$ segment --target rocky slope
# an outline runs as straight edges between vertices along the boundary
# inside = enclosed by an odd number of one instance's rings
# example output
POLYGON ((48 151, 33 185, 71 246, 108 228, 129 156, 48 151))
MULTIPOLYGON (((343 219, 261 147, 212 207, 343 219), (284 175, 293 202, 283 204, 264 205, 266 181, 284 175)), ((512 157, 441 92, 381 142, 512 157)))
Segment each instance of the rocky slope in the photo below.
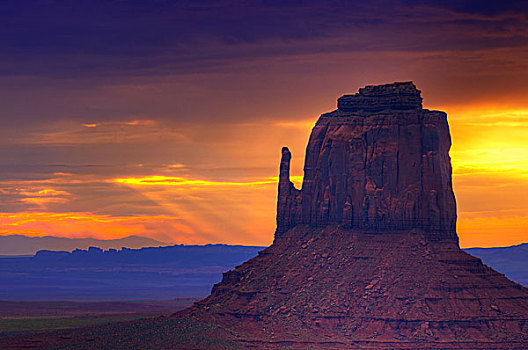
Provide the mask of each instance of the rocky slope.
POLYGON ((196 304, 188 313, 196 317, 239 331, 245 339, 261 346, 277 345, 286 340, 300 344, 335 344, 361 344, 375 348, 437 348, 460 349, 523 348, 528 335, 528 313, 527 290, 486 266, 480 260, 460 250, 455 241, 428 242, 424 231, 418 230, 394 233, 365 233, 360 230, 343 229, 335 225, 317 229, 301 225, 285 233, 275 244, 255 258, 225 274, 223 281, 214 287, 210 297, 196 304))

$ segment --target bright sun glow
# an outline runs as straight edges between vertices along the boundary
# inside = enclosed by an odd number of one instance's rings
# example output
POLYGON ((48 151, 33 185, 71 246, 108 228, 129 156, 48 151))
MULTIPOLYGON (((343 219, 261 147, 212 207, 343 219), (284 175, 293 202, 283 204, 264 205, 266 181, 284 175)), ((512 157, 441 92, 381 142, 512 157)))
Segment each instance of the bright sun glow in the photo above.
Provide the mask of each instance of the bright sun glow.
MULTIPOLYGON (((24 209, 19 213, 4 213, 0 215, 0 234, 25 234, 31 236, 53 235, 67 237, 81 237, 118 238, 133 234, 148 236, 169 242, 194 243, 215 242, 264 245, 271 242, 274 226, 278 177, 259 177, 254 175, 231 180, 226 176, 220 180, 192 177, 192 166, 174 161, 156 169, 156 173, 108 178, 103 175, 81 175, 56 171, 52 177, 25 181, 7 180, 2 182, 4 194, 13 196, 24 209), (80 198, 78 192, 90 184, 96 188, 107 188, 127 196, 133 193, 140 197, 131 202, 132 211, 122 210, 123 215, 107 215, 86 211, 73 213, 69 207, 80 198), (150 215, 142 215, 141 205, 148 205, 150 215)), ((458 232, 462 247, 479 246, 504 246, 528 241, 528 155, 528 111, 522 110, 505 111, 499 108, 486 110, 468 109, 462 110, 448 110, 453 145, 450 153, 452 160, 454 186, 458 210, 458 232)), ((307 135, 314 122, 304 120, 298 123, 281 121, 274 126, 280 130, 298 129, 307 135)), ((299 190, 302 185, 301 166, 297 164, 290 179, 299 190)), ((149 119, 121 123, 135 128, 154 124, 149 119)), ((272 158, 262 156, 262 164, 278 162, 274 153, 272 158)), ((141 163, 133 168, 148 170, 150 165, 141 163)), ((302 162, 303 154, 295 154, 295 161, 302 162)), ((85 128, 93 128, 100 125, 85 124, 85 128)), ((103 123, 100 127, 111 127, 103 123)))
MULTIPOLYGON (((257 181, 237 182, 212 181, 197 179, 189 179, 181 177, 175 177, 159 175, 150 175, 152 176, 140 177, 120 178, 112 179, 111 181, 122 184, 133 186, 193 186, 197 187, 212 186, 257 186, 274 184, 278 184, 278 177, 270 177, 257 181)), ((302 182, 302 176, 291 176, 290 180, 295 184, 298 185, 302 182)))

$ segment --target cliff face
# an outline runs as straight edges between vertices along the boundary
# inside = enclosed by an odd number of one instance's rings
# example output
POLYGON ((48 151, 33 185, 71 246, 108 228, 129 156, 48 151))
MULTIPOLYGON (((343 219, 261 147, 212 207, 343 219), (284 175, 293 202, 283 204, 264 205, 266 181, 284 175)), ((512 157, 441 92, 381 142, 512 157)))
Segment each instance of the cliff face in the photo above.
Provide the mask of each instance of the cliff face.
POLYGON ((346 228, 359 228, 379 232, 420 228, 426 231, 428 240, 456 240, 456 205, 452 187, 449 151, 451 143, 446 113, 423 109, 420 93, 412 82, 374 86, 367 86, 354 95, 346 95, 338 99, 338 109, 320 117, 312 131, 306 152, 302 190, 297 190, 289 180, 289 166, 291 155, 286 147, 282 151, 277 212, 277 237, 296 225, 305 224, 317 227, 339 224, 346 228))

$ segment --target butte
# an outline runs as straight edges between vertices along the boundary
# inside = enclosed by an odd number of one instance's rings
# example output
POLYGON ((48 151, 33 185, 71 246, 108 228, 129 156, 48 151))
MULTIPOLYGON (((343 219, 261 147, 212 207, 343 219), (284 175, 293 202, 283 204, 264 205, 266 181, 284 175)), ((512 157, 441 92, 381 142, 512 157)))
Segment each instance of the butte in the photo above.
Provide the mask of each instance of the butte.
POLYGON ((511 281, 460 249, 456 229, 456 203, 452 185, 452 171, 449 154, 451 142, 446 112, 422 109, 421 93, 411 81, 377 86, 366 86, 354 95, 345 95, 338 99, 337 110, 321 115, 311 133, 306 152, 302 189, 296 189, 289 178, 291 154, 287 148, 282 148, 277 207, 277 226, 273 244, 254 258, 224 274, 222 281, 213 287, 211 295, 178 315, 212 323, 220 327, 242 347, 275 348, 354 349, 358 348, 393 349, 526 349, 528 339, 528 289, 511 281))

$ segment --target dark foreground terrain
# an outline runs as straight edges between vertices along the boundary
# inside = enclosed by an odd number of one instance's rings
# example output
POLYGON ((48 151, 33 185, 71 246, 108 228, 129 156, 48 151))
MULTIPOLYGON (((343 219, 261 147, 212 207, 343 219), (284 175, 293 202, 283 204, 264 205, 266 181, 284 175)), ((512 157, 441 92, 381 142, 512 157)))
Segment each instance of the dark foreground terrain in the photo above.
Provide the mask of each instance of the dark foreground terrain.
POLYGON ((59 301, 41 302, 43 301, 27 302, 0 301, 0 334, 6 334, 12 332, 20 333, 26 331, 60 329, 78 327, 96 324, 158 316, 163 315, 168 315, 192 305, 197 299, 175 299, 164 301, 124 302, 81 302, 59 301))

